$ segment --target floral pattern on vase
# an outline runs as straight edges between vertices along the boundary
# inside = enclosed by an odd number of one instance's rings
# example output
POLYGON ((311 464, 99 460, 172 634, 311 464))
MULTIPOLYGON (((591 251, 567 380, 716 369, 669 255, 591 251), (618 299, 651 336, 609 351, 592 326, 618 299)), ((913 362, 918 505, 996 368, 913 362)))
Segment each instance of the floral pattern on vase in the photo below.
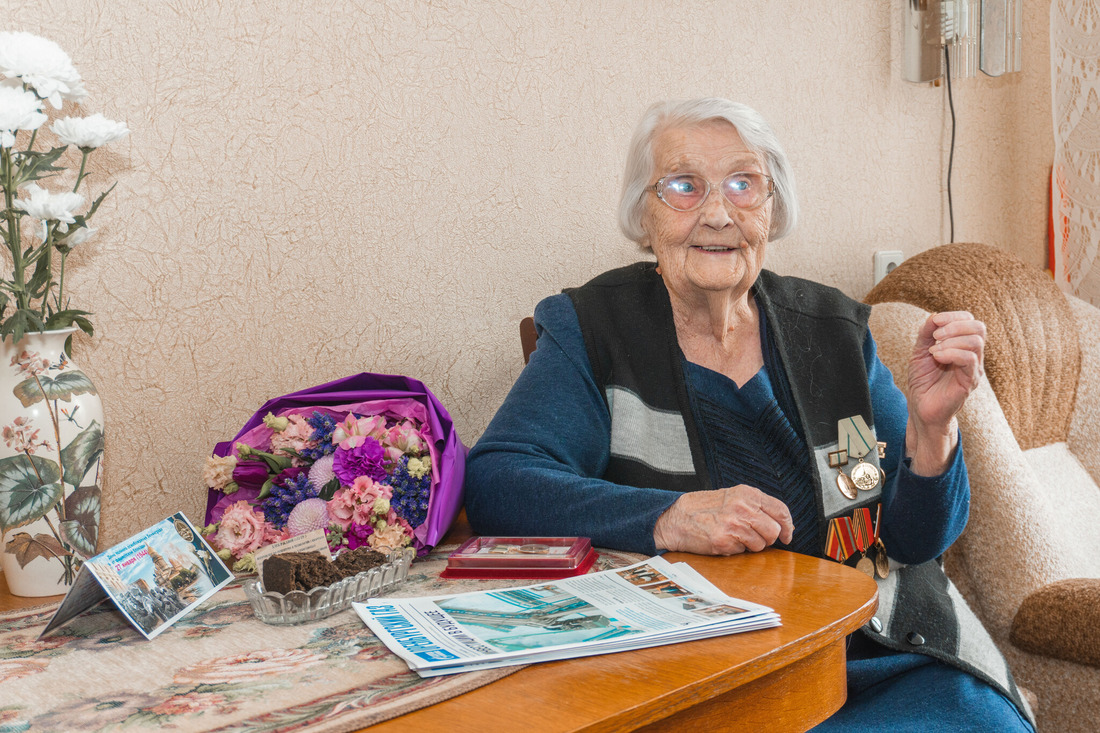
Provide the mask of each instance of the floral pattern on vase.
POLYGON ((64 344, 77 328, 26 334, 14 347, 8 336, 0 346, 0 532, 4 536, 0 559, 10 592, 19 596, 40 596, 64 593, 71 586, 84 560, 96 553, 101 503, 100 472, 104 438, 102 404, 92 380, 65 354, 64 344))

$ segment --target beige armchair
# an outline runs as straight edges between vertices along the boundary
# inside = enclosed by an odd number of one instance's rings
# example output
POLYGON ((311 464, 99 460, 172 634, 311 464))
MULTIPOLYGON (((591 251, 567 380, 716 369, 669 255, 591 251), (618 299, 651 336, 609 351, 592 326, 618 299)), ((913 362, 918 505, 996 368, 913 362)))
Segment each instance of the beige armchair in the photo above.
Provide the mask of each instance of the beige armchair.
POLYGON ((1040 731, 1096 731, 1100 725, 1100 579, 1100 395, 1100 309, 1063 294, 1047 275, 998 248, 979 244, 948 244, 905 261, 868 294, 866 301, 874 305, 870 324, 882 358, 904 391, 907 363, 918 328, 930 311, 968 309, 987 324, 986 377, 968 400, 959 418, 972 492, 969 526, 945 558, 948 573, 1006 656, 1018 684, 1034 693, 1036 713, 1040 731))

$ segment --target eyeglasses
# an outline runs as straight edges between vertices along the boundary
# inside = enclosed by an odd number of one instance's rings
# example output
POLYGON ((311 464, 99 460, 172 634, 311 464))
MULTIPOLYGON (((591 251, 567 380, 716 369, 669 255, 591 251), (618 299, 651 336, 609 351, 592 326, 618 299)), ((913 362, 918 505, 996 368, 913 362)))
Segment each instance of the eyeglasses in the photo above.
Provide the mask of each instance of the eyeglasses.
MULTIPOLYGON (((654 184, 653 189, 660 200, 673 209, 682 212, 692 211, 702 206, 708 198, 713 184, 698 174, 683 173, 663 177, 654 184)), ((771 177, 755 172, 737 172, 729 175, 718 185, 725 198, 737 208, 745 210, 752 210, 758 208, 774 194, 774 182, 771 177)))

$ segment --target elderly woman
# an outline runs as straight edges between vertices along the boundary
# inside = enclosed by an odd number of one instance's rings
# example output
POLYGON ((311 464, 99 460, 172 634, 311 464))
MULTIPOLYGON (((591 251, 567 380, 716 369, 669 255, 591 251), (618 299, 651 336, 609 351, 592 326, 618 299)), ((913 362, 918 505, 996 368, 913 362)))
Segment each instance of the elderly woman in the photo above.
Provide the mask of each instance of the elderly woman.
POLYGON ((647 553, 669 550, 728 555, 772 546, 853 563, 880 577, 880 606, 875 618, 851 639, 848 656, 849 700, 821 729, 843 730, 1031 730, 1024 705, 1001 655, 935 561, 963 530, 968 516, 969 488, 954 416, 981 377, 985 327, 965 312, 933 314, 920 331, 910 360, 908 404, 879 359, 867 325, 869 309, 834 289, 762 269, 767 246, 794 228, 797 210, 789 164, 771 129, 755 110, 714 98, 655 105, 644 115, 630 145, 618 217, 623 231, 657 259, 604 273, 583 286, 543 300, 535 310, 538 349, 469 458, 466 482, 467 511, 474 530, 482 534, 590 536, 596 545, 647 553))

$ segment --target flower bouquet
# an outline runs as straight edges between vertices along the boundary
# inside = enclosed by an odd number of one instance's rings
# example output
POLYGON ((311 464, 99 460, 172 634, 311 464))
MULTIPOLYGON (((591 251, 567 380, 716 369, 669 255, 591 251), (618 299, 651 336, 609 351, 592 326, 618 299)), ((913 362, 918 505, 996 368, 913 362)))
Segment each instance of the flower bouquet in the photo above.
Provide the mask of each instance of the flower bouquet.
POLYGON ((254 571, 253 552, 263 546, 323 528, 332 552, 366 546, 383 552, 410 545, 423 555, 441 539, 460 509, 466 450, 456 434, 448 412, 421 382, 408 377, 363 373, 270 400, 254 414, 232 441, 217 444, 203 476, 209 491, 204 536, 237 573, 254 571))

